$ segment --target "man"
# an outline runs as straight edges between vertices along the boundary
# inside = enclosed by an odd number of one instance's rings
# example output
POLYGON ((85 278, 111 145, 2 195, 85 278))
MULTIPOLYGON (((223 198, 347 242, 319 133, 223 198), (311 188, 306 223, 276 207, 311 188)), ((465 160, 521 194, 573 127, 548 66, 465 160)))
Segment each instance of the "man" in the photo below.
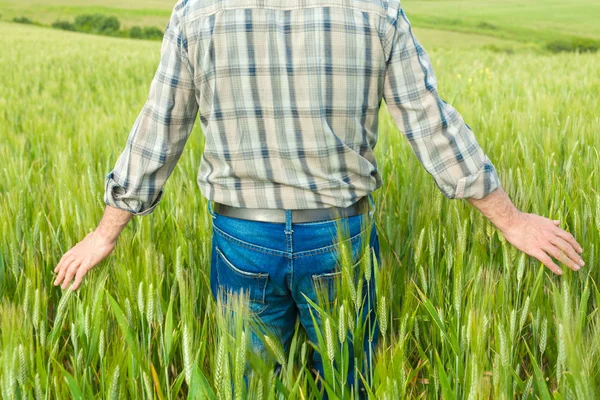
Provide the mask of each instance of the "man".
MULTIPOLYGON (((337 211, 350 231, 354 264, 361 260, 358 250, 366 230, 371 233, 369 244, 379 259, 377 233, 372 222, 373 211, 371 193, 383 184, 374 155, 380 102, 383 98, 397 126, 402 130, 419 160, 447 198, 466 199, 493 223, 512 245, 539 260, 555 273, 563 273, 551 257, 576 271, 583 265, 582 248, 570 234, 558 227, 559 222, 517 210, 502 188, 495 169, 458 111, 440 98, 429 57, 412 32, 410 24, 398 0, 307 0, 292 2, 234 0, 222 1, 180 0, 175 7, 163 40, 160 63, 150 89, 149 97, 130 134, 126 146, 106 180, 105 213, 97 228, 64 255, 55 269, 57 286, 78 288, 87 272, 111 253, 122 230, 134 215, 145 216, 153 211, 163 195, 162 187, 177 164, 198 113, 206 142, 197 181, 214 220, 210 286, 214 293, 219 287, 250 292, 251 312, 270 326, 284 343, 288 343, 297 316, 305 327, 310 340, 317 343, 305 297, 315 297, 313 282, 335 275, 337 261, 333 249, 337 243, 331 236, 337 211)), ((313 361, 322 373, 318 354, 313 361)))

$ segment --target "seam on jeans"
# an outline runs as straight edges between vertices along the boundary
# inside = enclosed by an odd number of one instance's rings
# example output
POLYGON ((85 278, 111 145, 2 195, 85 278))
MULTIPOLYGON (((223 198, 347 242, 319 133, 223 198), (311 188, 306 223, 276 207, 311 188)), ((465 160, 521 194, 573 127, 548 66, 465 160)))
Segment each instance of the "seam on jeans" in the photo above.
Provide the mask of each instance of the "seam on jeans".
POLYGON ((317 221, 299 222, 295 222, 294 225, 305 226, 320 225, 330 223, 334 223, 340 219, 356 217, 364 214, 358 214, 349 217, 345 217, 333 219, 323 220, 317 221))
POLYGON ((238 244, 243 247, 248 248, 260 252, 272 255, 283 256, 287 257, 288 253, 284 251, 276 250, 267 248, 241 240, 230 235, 220 229, 216 226, 212 225, 215 231, 220 236, 227 240, 238 244))
POLYGON ((291 292, 293 288, 294 269, 293 264, 293 258, 288 258, 288 268, 289 272, 288 279, 288 288, 291 292))
MULTIPOLYGON (((256 300, 248 299, 249 303, 253 303, 258 304, 261 306, 261 310, 257 312, 253 312, 253 311, 249 309, 249 315, 252 316, 256 316, 261 314, 269 308, 270 304, 270 302, 266 301, 261 302, 256 300)), ((233 311, 235 311, 235 310, 227 301, 224 303, 221 305, 233 311)), ((217 276, 218 287, 222 287, 222 286, 218 273, 217 276)), ((225 297, 229 297, 227 291, 223 291, 225 297)), ((265 286, 265 292, 266 290, 266 284, 265 286)))
MULTIPOLYGON (((336 270, 332 272, 317 274, 312 274, 312 279, 316 281, 317 280, 324 278, 328 278, 337 276, 342 274, 342 270, 339 270, 337 267, 336 270)), ((357 261, 351 266, 351 270, 353 270, 361 263, 365 256, 365 253, 363 252, 357 261)))
MULTIPOLYGON (((267 273, 257 273, 245 271, 242 270, 233 265, 226 257, 218 246, 215 246, 215 249, 220 257, 223 259, 234 272, 244 277, 255 278, 255 279, 267 277, 270 275, 267 273)), ((264 295, 263 298, 264 300, 264 295)))
POLYGON ((293 284, 293 233, 292 214, 292 210, 285 210, 286 218, 285 222, 286 250, 288 260, 287 265, 289 273, 288 276, 288 289, 292 292, 293 284))
MULTIPOLYGON (((253 273, 245 272, 240 270, 236 267, 226 258, 218 247, 219 246, 215 246, 217 253, 218 258, 220 257, 235 273, 240 274, 246 277, 252 278, 252 276, 256 276, 256 279, 260 278, 264 278, 265 282, 262 291, 262 300, 248 299, 248 302, 258 304, 262 306, 261 310, 257 312, 253 312, 253 311, 249 309, 249 315, 253 315, 253 316, 261 314, 271 305, 266 299, 266 289, 268 284, 269 278, 269 273, 253 273)), ((217 277, 218 286, 221 287, 222 285, 220 275, 217 268, 217 277)), ((232 310, 233 310, 233 307, 229 306, 227 302, 225 302, 224 306, 232 310)), ((225 289, 224 296, 229 297, 227 292, 225 289)))
MULTIPOLYGON (((250 249, 267 254, 281 256, 289 258, 290 253, 285 251, 271 249, 247 242, 234 237, 223 231, 213 224, 213 228, 215 232, 226 240, 236 243, 241 246, 250 249)), ((351 237, 342 241, 326 246, 315 249, 300 251, 292 254, 292 258, 296 258, 319 254, 333 251, 338 247, 340 243, 347 241, 355 242, 366 230, 371 228, 370 222, 363 230, 351 237)))
MULTIPOLYGON (((259 316, 260 315, 269 308, 270 304, 269 302, 261 302, 254 300, 249 300, 250 304, 251 303, 259 304, 261 306, 261 310, 257 312, 253 312, 250 308, 248 311, 248 316, 253 317, 259 316)), ((226 302, 221 305, 232 311, 236 310, 226 302)))
POLYGON ((302 257, 330 252, 335 251, 339 246, 342 243, 349 241, 353 243, 361 237, 368 228, 368 226, 358 233, 351 237, 333 244, 315 249, 307 250, 298 252, 292 255, 296 258, 302 257))

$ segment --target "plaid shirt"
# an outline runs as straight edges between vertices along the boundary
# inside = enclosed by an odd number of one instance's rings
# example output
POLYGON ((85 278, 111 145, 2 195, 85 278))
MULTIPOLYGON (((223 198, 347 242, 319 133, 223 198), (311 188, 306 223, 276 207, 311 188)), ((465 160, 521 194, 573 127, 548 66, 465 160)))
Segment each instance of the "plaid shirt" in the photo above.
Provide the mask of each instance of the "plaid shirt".
POLYGON ((410 24, 398 0, 300 0, 293 2, 270 0, 180 0, 175 6, 162 43, 161 59, 146 102, 130 133, 124 150, 106 179, 105 204, 139 215, 146 215, 152 212, 162 197, 164 184, 178 162, 198 114, 206 141, 197 178, 201 192, 209 200, 240 207, 294 209, 348 206, 383 185, 373 150, 378 137, 378 112, 383 98, 396 124, 406 137, 419 160, 447 198, 481 198, 501 186, 495 169, 458 111, 439 97, 435 77, 429 57, 412 32, 410 24))

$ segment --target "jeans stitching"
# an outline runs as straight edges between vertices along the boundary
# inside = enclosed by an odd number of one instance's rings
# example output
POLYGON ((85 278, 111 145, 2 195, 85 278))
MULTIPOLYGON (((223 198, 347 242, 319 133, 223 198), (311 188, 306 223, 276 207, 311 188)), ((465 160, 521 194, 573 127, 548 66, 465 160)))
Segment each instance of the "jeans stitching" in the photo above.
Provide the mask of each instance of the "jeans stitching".
POLYGON ((370 227, 366 227, 358 233, 351 237, 327 246, 321 247, 316 249, 301 251, 294 254, 293 257, 296 258, 313 255, 320 254, 333 251, 337 249, 341 243, 343 243, 347 241, 354 242, 360 238, 370 227))
MULTIPOLYGON (((255 316, 258 315, 262 314, 263 312, 267 310, 270 305, 270 302, 266 301, 261 301, 249 299, 249 302, 259 304, 262 306, 259 312, 252 312, 252 310, 249 310, 249 315, 255 316)), ((222 287, 221 281, 219 278, 219 274, 217 272, 217 279, 218 287, 222 287)), ((225 303, 221 304, 231 310, 235 310, 226 302, 225 303)), ((266 283, 265 286, 263 294, 263 299, 266 295, 266 283)), ((226 298, 229 294, 225 291, 224 294, 226 298)), ((268 276, 267 279, 267 284, 268 282, 268 276)))
MULTIPOLYGON (((266 289, 268 284, 269 278, 269 273, 252 273, 246 272, 250 275, 240 274, 241 270, 236 267, 226 258, 218 247, 219 246, 215 246, 217 253, 217 259, 221 258, 232 270, 234 273, 257 280, 260 278, 266 279, 262 289, 262 300, 247 299, 249 301, 263 306, 260 311, 256 312, 249 311, 250 315, 258 315, 264 312, 270 305, 270 303, 266 301, 266 289), (251 274, 257 277, 256 278, 252 278, 251 274)), ((221 287, 222 285, 220 275, 217 268, 217 277, 218 286, 221 287)), ((223 304, 231 309, 233 308, 226 304, 223 304)), ((227 293, 224 294, 227 296, 227 293)))
MULTIPOLYGON (((325 278, 334 277, 343 273, 342 272, 341 270, 335 270, 337 271, 318 274, 312 274, 313 281, 321 278, 325 278)), ((364 252, 357 261, 351 266, 351 270, 354 270, 362 261, 365 256, 364 252)))
MULTIPOLYGON (((343 217, 344 218, 331 219, 319 221, 299 222, 295 222, 294 225, 305 226, 320 225, 330 223, 334 223, 340 219, 341 219, 345 218, 343 217)), ((365 214, 358 214, 348 217, 344 217, 346 218, 358 217, 365 214)))
POLYGON ((293 238, 292 215, 292 210, 285 210, 286 218, 285 224, 286 224, 285 230, 286 238, 286 247, 288 262, 288 269, 289 273, 288 278, 288 288, 292 291, 293 283, 293 238))
POLYGON ((270 249, 250 243, 244 241, 234 237, 228 234, 217 227, 213 225, 214 231, 226 240, 236 243, 243 247, 244 247, 260 252, 272 255, 282 256, 285 257, 289 253, 282 251, 278 250, 270 249))
POLYGON ((213 210, 212 204, 210 200, 209 200, 207 205, 208 211, 211 216, 211 217, 213 220, 216 219, 216 214, 213 210))
MULTIPOLYGON (((223 231, 213 224, 214 231, 226 240, 236 243, 243 247, 267 254, 281 256, 289 258, 289 252, 267 248, 241 240, 230 235, 223 231)), ((312 255, 321 254, 335 250, 339 245, 341 243, 348 241, 354 242, 369 228, 367 227, 355 235, 340 242, 315 249, 300 251, 296 253, 292 253, 292 258, 297 258, 312 255)))
POLYGON ((218 246, 216 246, 215 249, 217 252, 228 265, 232 270, 234 272, 239 275, 243 277, 247 277, 257 279, 265 277, 269 275, 268 273, 256 273, 252 272, 244 271, 240 269, 231 263, 226 257, 218 246))

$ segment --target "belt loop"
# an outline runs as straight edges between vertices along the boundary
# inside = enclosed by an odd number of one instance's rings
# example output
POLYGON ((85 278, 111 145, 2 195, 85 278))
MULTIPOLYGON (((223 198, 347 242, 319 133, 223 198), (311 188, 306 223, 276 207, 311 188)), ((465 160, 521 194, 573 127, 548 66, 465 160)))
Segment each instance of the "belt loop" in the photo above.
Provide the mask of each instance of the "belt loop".
POLYGON ((216 215, 214 211, 213 210, 212 204, 211 200, 208 200, 208 210, 211 215, 211 216, 214 220, 216 217, 216 215))
POLYGON ((285 227, 285 231, 286 233, 290 233, 293 232, 292 227, 292 210, 288 209, 286 209, 285 212, 285 222, 286 226, 285 227))
POLYGON ((368 195, 369 202, 370 204, 369 217, 372 218, 374 214, 376 209, 376 205, 372 197, 372 195, 370 192, 368 195))
POLYGON ((293 250, 292 237, 292 210, 288 209, 285 209, 285 224, 286 246, 286 250, 288 254, 288 257, 292 258, 291 254, 293 250))

